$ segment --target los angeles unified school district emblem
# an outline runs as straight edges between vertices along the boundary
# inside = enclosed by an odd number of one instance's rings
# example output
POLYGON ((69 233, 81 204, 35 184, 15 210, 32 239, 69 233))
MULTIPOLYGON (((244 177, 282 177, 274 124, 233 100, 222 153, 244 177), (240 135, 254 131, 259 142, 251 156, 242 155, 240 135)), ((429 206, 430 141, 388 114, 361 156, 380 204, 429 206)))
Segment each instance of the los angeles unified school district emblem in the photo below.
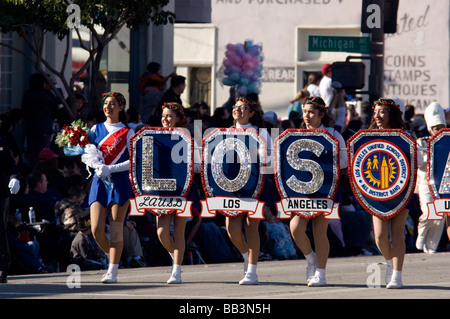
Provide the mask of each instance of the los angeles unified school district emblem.
POLYGON ((360 204, 369 212, 383 219, 389 218, 400 212, 408 203, 414 190, 415 181, 416 151, 414 140, 406 133, 400 130, 362 130, 349 140, 349 173, 353 188, 360 204))

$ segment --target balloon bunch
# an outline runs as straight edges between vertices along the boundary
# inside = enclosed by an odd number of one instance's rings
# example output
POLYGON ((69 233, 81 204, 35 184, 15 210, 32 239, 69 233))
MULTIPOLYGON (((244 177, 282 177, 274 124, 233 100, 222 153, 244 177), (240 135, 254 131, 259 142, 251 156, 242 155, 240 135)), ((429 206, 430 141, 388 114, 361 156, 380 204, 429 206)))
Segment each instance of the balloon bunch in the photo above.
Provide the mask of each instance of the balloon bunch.
POLYGON ((244 45, 240 43, 236 44, 227 44, 226 58, 223 60, 225 78, 221 82, 227 86, 236 86, 237 92, 240 96, 245 96, 250 93, 254 93, 258 94, 260 93, 262 65, 263 58, 262 53, 262 46, 254 44, 250 41, 245 41, 244 45))

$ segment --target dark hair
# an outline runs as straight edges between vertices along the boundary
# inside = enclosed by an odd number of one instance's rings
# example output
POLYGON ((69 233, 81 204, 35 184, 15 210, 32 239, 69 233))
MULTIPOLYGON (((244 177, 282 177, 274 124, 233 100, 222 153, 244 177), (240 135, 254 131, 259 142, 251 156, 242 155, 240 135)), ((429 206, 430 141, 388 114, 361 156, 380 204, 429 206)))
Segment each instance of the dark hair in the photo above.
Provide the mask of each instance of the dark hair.
POLYGON ((138 109, 134 108, 130 108, 125 112, 127 113, 129 122, 132 122, 139 121, 139 116, 140 114, 138 109))
POLYGON ((162 107, 162 109, 167 108, 175 112, 180 121, 177 126, 178 127, 183 127, 183 128, 187 127, 186 111, 182 105, 176 102, 165 102, 162 107))
POLYGON ((161 65, 159 63, 155 62, 150 62, 147 66, 147 70, 152 73, 156 73, 161 69, 161 65))
POLYGON ((38 90, 42 90, 44 87, 44 83, 46 82, 45 78, 42 74, 38 73, 35 73, 31 75, 29 79, 29 88, 31 89, 38 90))
MULTIPOLYGON (((263 113, 260 106, 259 101, 253 99, 256 95, 256 99, 258 97, 256 94, 252 95, 248 94, 245 98, 237 98, 236 100, 240 99, 250 107, 249 111, 254 112, 254 115, 249 119, 249 123, 260 128, 264 128, 267 126, 266 125, 263 119, 263 113)), ((233 119, 233 123, 234 127, 236 125, 236 121, 234 120, 233 119)))
POLYGON ((172 87, 176 87, 180 85, 180 84, 184 84, 186 79, 184 76, 176 75, 171 78, 170 86, 172 87))
MULTIPOLYGON (((309 104, 313 106, 315 109, 319 110, 319 114, 324 114, 321 120, 321 122, 325 127, 329 127, 331 122, 330 118, 328 114, 327 109, 325 106, 326 105, 323 99, 319 97, 312 97, 306 99, 304 105, 305 106, 309 104)), ((300 126, 300 128, 307 128, 305 122, 303 121, 300 126)))
POLYGON ((83 187, 77 186, 72 186, 68 189, 67 194, 69 198, 77 197, 86 196, 87 192, 86 191, 83 187))
POLYGON ((43 181, 43 179, 42 175, 44 175, 44 172, 39 170, 33 170, 27 177, 27 181, 29 188, 30 189, 34 189, 37 185, 43 181))
MULTIPOLYGON (((389 122, 390 128, 395 129, 403 129, 405 128, 405 124, 403 118, 403 114, 399 106, 393 100, 389 99, 380 99, 376 101, 375 101, 373 105, 373 109, 377 105, 383 105, 387 106, 388 111, 389 115, 389 122)), ((369 125, 369 129, 378 129, 378 128, 374 117, 373 114, 369 125)))

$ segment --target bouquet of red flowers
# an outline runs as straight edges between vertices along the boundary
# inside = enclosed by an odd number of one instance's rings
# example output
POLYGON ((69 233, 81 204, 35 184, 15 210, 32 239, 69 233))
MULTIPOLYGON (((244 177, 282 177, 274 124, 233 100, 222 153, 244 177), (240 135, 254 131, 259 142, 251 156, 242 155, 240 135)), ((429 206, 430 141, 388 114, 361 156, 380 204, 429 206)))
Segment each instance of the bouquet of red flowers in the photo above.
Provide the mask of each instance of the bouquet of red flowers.
POLYGON ((84 153, 85 146, 90 143, 89 136, 89 130, 86 125, 83 121, 79 119, 73 122, 69 125, 64 125, 61 132, 57 134, 55 142, 59 147, 63 147, 64 153, 69 156, 79 155, 84 153))

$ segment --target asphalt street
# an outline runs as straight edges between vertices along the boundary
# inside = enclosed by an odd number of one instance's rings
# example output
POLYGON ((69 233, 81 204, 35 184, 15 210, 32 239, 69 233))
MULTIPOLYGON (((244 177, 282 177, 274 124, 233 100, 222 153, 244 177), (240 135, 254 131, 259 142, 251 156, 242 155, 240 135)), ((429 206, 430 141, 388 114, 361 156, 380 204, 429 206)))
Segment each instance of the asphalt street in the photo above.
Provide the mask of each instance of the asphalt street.
POLYGON ((237 285, 243 274, 243 263, 187 265, 182 268, 183 284, 171 285, 165 283, 169 277, 170 267, 148 267, 119 270, 118 284, 101 284, 100 280, 104 271, 91 271, 10 276, 7 284, 0 284, 0 299, 150 299, 167 300, 224 299, 243 299, 256 301, 270 300, 309 299, 450 299, 450 253, 438 253, 433 255, 419 254, 406 254, 403 272, 403 289, 395 290, 385 289, 384 276, 386 267, 382 256, 365 256, 338 258, 330 258, 327 267, 327 286, 318 288, 307 287, 305 280, 306 260, 267 261, 258 263, 259 286, 243 286, 237 285))

